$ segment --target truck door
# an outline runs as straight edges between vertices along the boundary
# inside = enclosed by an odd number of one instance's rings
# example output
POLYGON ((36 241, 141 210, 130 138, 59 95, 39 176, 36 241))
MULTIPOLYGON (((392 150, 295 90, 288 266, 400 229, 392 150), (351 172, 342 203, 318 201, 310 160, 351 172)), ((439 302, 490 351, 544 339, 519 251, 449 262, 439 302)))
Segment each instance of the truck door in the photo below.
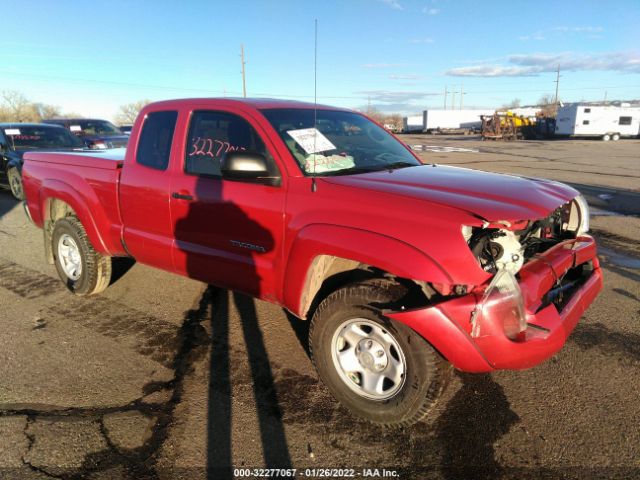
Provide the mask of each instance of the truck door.
POLYGON ((129 147, 135 149, 135 156, 127 156, 127 162, 122 171, 119 191, 121 212, 124 228, 123 236, 128 252, 139 262, 167 270, 173 270, 171 254, 173 242, 173 235, 170 217, 170 196, 171 176, 168 169, 178 111, 153 111, 146 115, 136 144, 129 147))
POLYGON ((280 264, 284 218, 285 187, 238 181, 222 180, 219 163, 230 151, 244 151, 263 154, 269 160, 274 176, 279 174, 271 146, 265 141, 249 118, 225 111, 202 110, 191 113, 180 165, 174 170, 171 188, 171 213, 175 242, 173 253, 174 267, 177 272, 212 284, 245 292, 269 300, 275 300, 275 274, 280 264))

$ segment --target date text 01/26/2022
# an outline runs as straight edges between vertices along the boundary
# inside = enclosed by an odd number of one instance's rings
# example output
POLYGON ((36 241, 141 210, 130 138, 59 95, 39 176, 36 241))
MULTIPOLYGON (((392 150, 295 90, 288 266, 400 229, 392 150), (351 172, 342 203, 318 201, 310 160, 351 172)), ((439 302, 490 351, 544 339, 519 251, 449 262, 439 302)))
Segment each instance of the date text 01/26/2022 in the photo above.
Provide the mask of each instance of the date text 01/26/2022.
POLYGON ((299 469, 291 468, 287 469, 261 468, 252 469, 246 468, 236 468, 234 471, 234 478, 294 478, 298 477, 317 478, 399 478, 398 472, 392 469, 378 468, 364 468, 360 469, 346 468, 313 468, 299 469))

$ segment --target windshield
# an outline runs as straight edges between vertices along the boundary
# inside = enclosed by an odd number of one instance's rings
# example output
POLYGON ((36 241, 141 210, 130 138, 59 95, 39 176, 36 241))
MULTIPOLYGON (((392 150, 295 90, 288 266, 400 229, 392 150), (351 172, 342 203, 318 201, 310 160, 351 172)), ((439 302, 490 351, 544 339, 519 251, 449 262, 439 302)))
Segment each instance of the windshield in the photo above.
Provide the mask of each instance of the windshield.
POLYGON ((15 150, 24 149, 50 149, 73 148, 83 148, 84 144, 81 140, 64 128, 44 125, 40 126, 32 126, 16 125, 11 127, 5 127, 4 132, 10 146, 15 150))
POLYGON ((303 171, 307 175, 335 175, 366 172, 420 165, 421 164, 403 145, 381 127, 359 114, 352 112, 325 110, 317 110, 314 130, 314 109, 266 109, 262 112, 283 140, 303 171))
POLYGON ((79 120, 71 123, 69 129, 76 134, 89 135, 103 135, 107 136, 114 135, 122 135, 122 133, 116 126, 109 122, 104 120, 79 120))

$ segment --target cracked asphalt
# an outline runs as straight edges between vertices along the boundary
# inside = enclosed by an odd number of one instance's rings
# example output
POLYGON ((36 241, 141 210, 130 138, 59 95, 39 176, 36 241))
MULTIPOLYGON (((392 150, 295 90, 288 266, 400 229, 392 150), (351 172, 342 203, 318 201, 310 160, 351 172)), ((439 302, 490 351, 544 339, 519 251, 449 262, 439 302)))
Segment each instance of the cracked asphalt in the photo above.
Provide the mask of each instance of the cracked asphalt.
POLYGON ((638 398, 640 379, 640 211, 640 140, 607 143, 590 141, 490 143, 466 137, 401 136, 409 144, 437 145, 478 150, 421 152, 427 161, 550 178, 575 184, 597 208, 591 227, 599 242, 606 287, 560 353, 535 369, 482 375, 455 374, 429 419, 403 431, 388 431, 358 421, 336 403, 316 377, 306 352, 306 324, 287 315, 278 307, 140 265, 119 264, 119 278, 103 295, 86 299, 71 296, 60 283, 53 268, 44 262, 41 231, 32 226, 8 193, 0 190, 0 479, 116 479, 233 478, 231 468, 325 468, 390 468, 406 479, 523 478, 640 478, 640 405, 638 398))

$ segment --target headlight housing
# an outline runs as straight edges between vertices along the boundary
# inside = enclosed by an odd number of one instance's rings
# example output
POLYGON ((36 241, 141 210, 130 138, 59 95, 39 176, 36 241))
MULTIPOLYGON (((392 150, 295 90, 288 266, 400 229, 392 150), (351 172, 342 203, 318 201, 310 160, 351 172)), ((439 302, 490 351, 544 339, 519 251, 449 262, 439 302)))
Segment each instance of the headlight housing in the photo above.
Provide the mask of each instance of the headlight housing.
POLYGON ((522 293, 516 278, 509 270, 501 269, 495 276, 486 291, 473 317, 471 337, 476 338, 500 333, 498 330, 501 326, 506 336, 513 340, 527 328, 526 315, 522 293))
POLYGON ((587 202, 582 195, 578 195, 574 200, 577 207, 578 219, 578 227, 576 231, 576 235, 578 236, 588 232, 590 227, 589 220, 589 207, 587 202))

